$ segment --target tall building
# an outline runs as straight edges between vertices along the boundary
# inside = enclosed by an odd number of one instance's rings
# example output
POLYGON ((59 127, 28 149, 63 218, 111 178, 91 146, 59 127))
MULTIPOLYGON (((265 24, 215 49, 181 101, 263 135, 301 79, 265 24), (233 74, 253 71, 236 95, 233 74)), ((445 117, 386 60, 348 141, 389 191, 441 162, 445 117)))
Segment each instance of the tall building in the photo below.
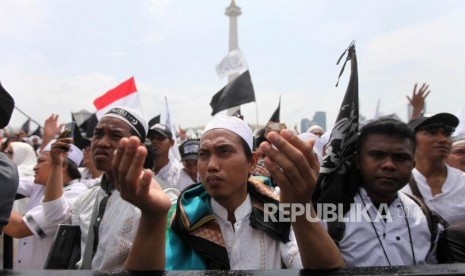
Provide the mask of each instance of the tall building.
POLYGON ((306 118, 301 119, 300 128, 300 132, 306 132, 309 127, 314 125, 318 125, 322 127, 326 132, 326 112, 320 111, 316 111, 313 117, 313 120, 306 118))
POLYGON ((312 125, 316 124, 315 123, 307 118, 303 118, 301 121, 300 126, 300 131, 301 133, 306 132, 308 128, 312 125))
POLYGON ((322 127, 326 132, 326 112, 322 111, 316 111, 313 117, 313 121, 316 122, 314 123, 322 127))

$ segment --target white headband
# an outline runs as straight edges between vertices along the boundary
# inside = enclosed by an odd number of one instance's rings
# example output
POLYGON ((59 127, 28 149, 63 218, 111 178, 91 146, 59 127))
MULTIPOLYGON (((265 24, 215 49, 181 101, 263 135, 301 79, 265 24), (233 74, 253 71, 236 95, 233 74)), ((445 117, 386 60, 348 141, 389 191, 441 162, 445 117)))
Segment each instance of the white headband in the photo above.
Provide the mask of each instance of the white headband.
POLYGON ((251 151, 253 151, 253 135, 252 131, 248 125, 242 120, 236 117, 232 116, 226 116, 218 116, 214 118, 205 126, 203 133, 205 133, 210 130, 215 129, 225 129, 230 131, 236 134, 242 138, 247 144, 251 151))

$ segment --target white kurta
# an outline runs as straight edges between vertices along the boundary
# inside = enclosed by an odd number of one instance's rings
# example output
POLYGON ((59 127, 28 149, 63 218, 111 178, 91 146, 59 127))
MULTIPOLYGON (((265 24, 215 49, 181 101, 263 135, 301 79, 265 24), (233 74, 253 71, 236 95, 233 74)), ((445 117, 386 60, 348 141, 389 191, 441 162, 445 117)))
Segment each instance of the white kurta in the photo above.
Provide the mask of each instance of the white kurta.
POLYGON ((292 228, 290 234, 290 241, 286 243, 274 240, 262 231, 255 229, 250 226, 250 215, 252 211, 252 204, 249 194, 246 199, 235 211, 236 222, 233 226, 227 219, 228 214, 226 209, 218 203, 215 199, 211 198, 211 204, 212 210, 217 218, 224 240, 229 259, 231 270, 238 270, 265 269, 281 269, 284 261, 285 267, 298 269, 303 268, 298 248, 292 228))
POLYGON ((379 216, 376 220, 378 211, 363 188, 360 188, 360 194, 364 199, 365 205, 358 194, 354 198, 355 203, 361 207, 360 210, 365 206, 371 206, 368 210, 370 216, 373 221, 373 225, 365 216, 357 214, 357 209, 354 204, 350 210, 344 217, 346 229, 343 237, 339 244, 339 247, 347 267, 374 266, 389 266, 388 257, 391 265, 414 265, 411 243, 413 241, 413 251, 415 256, 416 264, 425 264, 428 259, 434 259, 435 254, 428 256, 431 243, 430 241, 431 235, 428 227, 426 218, 423 214, 421 208, 412 200, 402 193, 398 193, 398 197, 389 205, 389 211, 392 221, 385 221, 379 216), (377 232, 386 252, 385 255, 376 234, 377 232), (409 233, 409 228, 411 234, 412 240, 410 240, 409 233), (407 216, 408 226, 406 221, 407 216))
MULTIPOLYGON (((446 220, 450 225, 465 220, 465 173, 453 167, 447 166, 447 177, 441 189, 442 192, 434 196, 432 194, 431 189, 427 183, 426 178, 415 168, 412 173, 417 184, 419 190, 423 197, 424 201, 428 206, 428 207, 436 212, 446 220)), ((401 191, 408 194, 412 194, 410 187, 407 184, 401 191)))
MULTIPOLYGON (((118 191, 114 190, 108 200, 99 230, 99 241, 97 249, 91 265, 92 270, 119 271, 123 268, 133 242, 140 218, 140 210, 136 207, 122 199, 118 191)), ((95 186, 85 193, 75 202, 72 212, 72 223, 76 225, 80 225, 81 233, 81 256, 84 256, 85 245, 86 245, 88 231, 93 231, 93 229, 89 229, 93 209, 97 196, 101 200, 105 193, 99 186, 95 186)))

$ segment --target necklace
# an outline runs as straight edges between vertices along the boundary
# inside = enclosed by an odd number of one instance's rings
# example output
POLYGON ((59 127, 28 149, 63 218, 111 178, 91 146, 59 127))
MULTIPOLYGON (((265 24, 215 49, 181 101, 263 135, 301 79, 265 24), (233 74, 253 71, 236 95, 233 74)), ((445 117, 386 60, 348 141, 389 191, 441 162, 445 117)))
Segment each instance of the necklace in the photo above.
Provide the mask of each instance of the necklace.
MULTIPOLYGON (((399 200, 401 204, 403 215, 404 216, 408 231, 413 261, 413 264, 416 265, 416 261, 414 249, 413 244, 409 222, 407 218, 407 216, 405 212, 405 208, 403 202, 402 202, 399 197, 399 200)), ((388 256, 383 244, 377 231, 372 218, 370 214, 369 210, 367 210, 367 213, 370 219, 371 224, 380 245, 383 251, 385 257, 390 267, 391 266, 392 266, 391 262, 388 256)), ((363 203, 365 208, 366 208, 366 204, 363 198, 360 193, 359 191, 358 194, 360 197, 363 203)))

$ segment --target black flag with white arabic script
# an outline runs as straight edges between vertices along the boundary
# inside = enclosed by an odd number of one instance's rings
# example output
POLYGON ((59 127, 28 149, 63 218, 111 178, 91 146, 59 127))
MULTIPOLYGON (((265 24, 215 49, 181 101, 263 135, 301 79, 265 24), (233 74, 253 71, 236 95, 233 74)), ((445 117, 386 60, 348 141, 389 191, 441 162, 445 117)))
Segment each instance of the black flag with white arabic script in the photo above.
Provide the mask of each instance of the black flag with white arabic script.
POLYGON ((212 116, 219 112, 223 110, 243 104, 255 101, 255 96, 253 87, 249 71, 248 70, 243 73, 234 79, 213 96, 210 105, 212 108, 212 116))
POLYGON ((325 152, 325 156, 321 165, 320 172, 313 198, 313 203, 343 203, 345 212, 350 206, 348 204, 353 200, 354 186, 350 185, 352 178, 351 173, 351 169, 357 145, 359 121, 358 73, 356 53, 353 41, 339 59, 338 64, 346 53, 347 56, 340 73, 339 78, 343 73, 346 63, 350 61, 351 65, 351 72, 348 86, 343 100, 325 152))

